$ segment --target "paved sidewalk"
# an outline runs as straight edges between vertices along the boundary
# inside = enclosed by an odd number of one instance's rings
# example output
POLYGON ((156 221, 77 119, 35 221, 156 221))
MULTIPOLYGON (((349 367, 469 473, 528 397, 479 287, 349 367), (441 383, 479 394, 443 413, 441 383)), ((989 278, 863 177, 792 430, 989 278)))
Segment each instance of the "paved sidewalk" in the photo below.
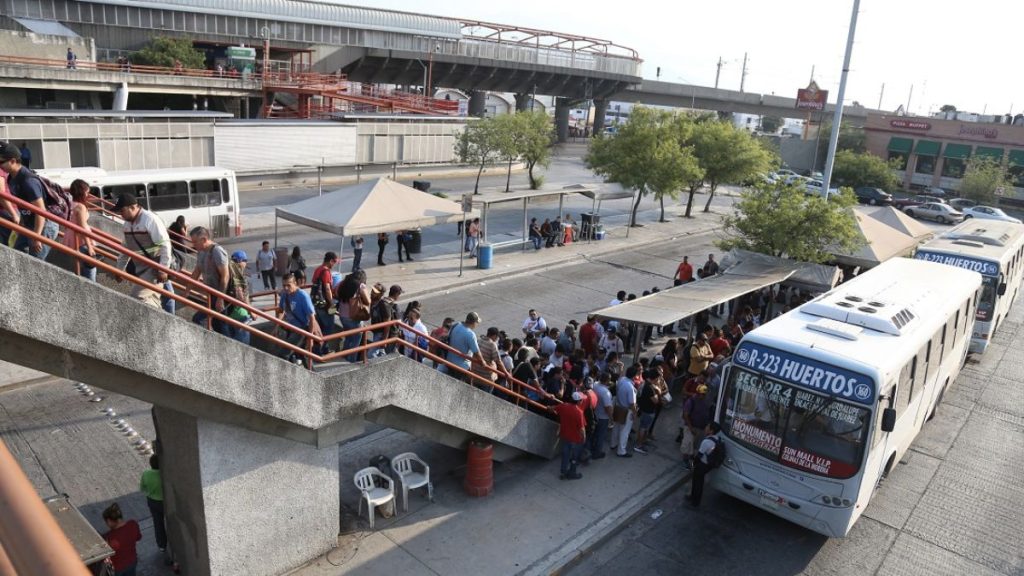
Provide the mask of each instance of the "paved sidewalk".
MULTIPOLYGON (((403 300, 408 301, 420 296, 515 275, 524 274, 581 261, 586 258, 626 251, 649 244, 673 242, 688 236, 706 233, 721 228, 722 208, 705 214, 696 209, 692 218, 682 218, 683 206, 665 210, 669 222, 641 221, 642 226, 627 229, 624 217, 605 225, 606 235, 603 240, 577 242, 564 246, 534 250, 531 244, 526 250, 511 247, 499 250, 493 255, 491 268, 486 270, 477 268, 477 260, 465 256, 461 277, 459 273, 459 240, 452 229, 452 241, 424 246, 422 253, 414 255, 414 262, 399 263, 391 261, 394 255, 392 245, 388 245, 387 266, 376 266, 376 244, 368 241, 363 256, 364 268, 371 283, 379 282, 385 285, 399 284, 404 288, 403 300)), ((347 272, 349 268, 343 263, 342 267, 347 272)))
POLYGON ((426 443, 400 432, 384 430, 343 446, 341 477, 342 530, 337 549, 291 573, 295 576, 358 575, 468 575, 551 574, 589 552, 627 522, 646 511, 648 506, 687 481, 689 476, 674 440, 680 415, 680 400, 676 400, 658 416, 656 448, 645 455, 631 451, 632 458, 618 458, 612 450, 607 457, 580 468, 583 478, 575 481, 559 481, 559 462, 528 458, 494 464, 494 494, 484 498, 470 498, 462 489, 465 456, 462 452, 426 443), (370 531, 364 506, 362 517, 356 516, 359 495, 352 483, 352 475, 376 454, 392 455, 412 449, 430 463, 436 501, 430 503, 422 489, 409 493, 409 510, 389 519, 376 515, 375 531, 370 531))

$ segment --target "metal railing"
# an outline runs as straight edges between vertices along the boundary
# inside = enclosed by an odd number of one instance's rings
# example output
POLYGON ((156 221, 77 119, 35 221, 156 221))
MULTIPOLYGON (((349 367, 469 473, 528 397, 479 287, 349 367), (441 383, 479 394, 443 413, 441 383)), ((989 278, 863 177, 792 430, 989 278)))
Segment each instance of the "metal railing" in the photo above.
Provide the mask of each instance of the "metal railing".
MULTIPOLYGON (((319 364, 358 357, 364 364, 369 362, 371 351, 382 349, 410 350, 420 357, 431 360, 438 366, 444 366, 448 374, 493 392, 500 392, 518 406, 529 407, 541 412, 551 412, 550 407, 530 397, 559 401, 538 387, 519 381, 493 368, 484 366, 468 370, 449 359, 473 361, 471 357, 445 343, 396 320, 364 326, 324 336, 295 326, 283 320, 283 313, 274 314, 211 288, 186 274, 161 265, 148 257, 130 250, 120 243, 111 241, 110 236, 85 229, 18 198, 7 196, 7 200, 39 217, 55 222, 83 237, 89 237, 111 255, 123 256, 141 265, 163 273, 176 284, 184 287, 186 292, 199 294, 200 301, 164 289, 162 283, 147 282, 121 269, 12 222, 0 220, 0 225, 11 229, 19 235, 41 242, 77 261, 97 268, 116 278, 141 286, 205 315, 207 328, 212 330, 214 319, 238 330, 243 330, 271 345, 302 358, 305 366, 310 369, 319 364), (261 329, 250 322, 241 322, 227 315, 225 308, 217 310, 211 305, 217 301, 246 310, 252 317, 269 323, 274 330, 301 337, 302 346, 298 346, 261 329), (344 338, 359 334, 361 345, 327 353, 315 353, 337 341, 341 349, 344 338), (404 330, 427 342, 426 349, 402 338, 404 330), (369 340, 372 333, 390 333, 397 329, 398 336, 369 340), (492 380, 495 376, 508 382, 506 386, 492 380), (443 357, 432 350, 443 352, 443 357)), ((279 305, 275 291, 275 308, 279 305)))
POLYGON ((259 79, 256 73, 245 74, 232 71, 225 71, 219 72, 215 70, 180 67, 167 67, 105 62, 76 60, 73 64, 65 60, 10 56, 0 55, 0 64, 5 64, 36 67, 57 68, 73 71, 81 70, 129 74, 142 74, 166 76, 180 76, 221 80, 254 81, 259 79))
POLYGON ((75 550, 5 444, 0 439, 0 575, 49 576, 87 576, 89 573, 79 555, 75 550))

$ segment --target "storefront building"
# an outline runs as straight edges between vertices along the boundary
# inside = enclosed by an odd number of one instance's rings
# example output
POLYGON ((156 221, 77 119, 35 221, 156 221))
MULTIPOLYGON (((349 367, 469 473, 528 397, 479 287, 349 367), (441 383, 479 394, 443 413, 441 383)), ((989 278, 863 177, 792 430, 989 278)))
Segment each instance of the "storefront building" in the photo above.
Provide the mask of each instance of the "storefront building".
POLYGON ((1006 196, 1024 201, 1024 126, 996 123, 988 123, 921 117, 886 115, 869 115, 865 127, 866 146, 869 153, 898 163, 898 175, 904 189, 927 187, 939 187, 949 191, 958 190, 968 160, 973 157, 987 157, 1008 167, 1015 189, 1006 191, 1006 196))

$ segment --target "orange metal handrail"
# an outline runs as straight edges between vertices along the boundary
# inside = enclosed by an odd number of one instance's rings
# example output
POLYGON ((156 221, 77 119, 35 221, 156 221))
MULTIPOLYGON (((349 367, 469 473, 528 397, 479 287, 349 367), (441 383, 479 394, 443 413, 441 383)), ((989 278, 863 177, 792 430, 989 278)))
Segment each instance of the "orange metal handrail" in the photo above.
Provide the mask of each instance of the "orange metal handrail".
POLYGON ((6 557, 15 574, 49 576, 88 576, 89 572, 73 547, 2 440, 0 440, 0 573, 7 574, 2 557, 6 557))
MULTIPOLYGON (((163 289, 162 285, 145 282, 121 269, 84 254, 17 224, 5 221, 3 225, 22 235, 44 243, 73 258, 103 270, 117 278, 124 279, 167 297, 238 329, 244 330, 304 358, 307 367, 311 368, 314 362, 323 363, 375 349, 387 347, 393 344, 411 348, 474 382, 516 397, 518 401, 545 410, 549 408, 511 389, 507 389, 476 373, 468 370, 398 337, 375 341, 356 348, 321 355, 313 352, 311 348, 358 333, 365 334, 395 327, 415 333, 441 349, 467 359, 472 359, 456 349, 396 320, 340 332, 325 337, 297 327, 231 296, 212 289, 189 276, 163 266, 147 257, 136 253, 119 244, 114 244, 94 233, 15 197, 10 197, 13 203, 32 212, 38 217, 46 218, 102 244, 120 254, 167 275, 206 299, 207 304, 216 298, 246 309, 251 315, 268 321, 281 330, 300 335, 305 343, 304 347, 297 346, 230 317, 219 311, 178 294, 163 289)), ((534 386, 509 378, 521 390, 531 390, 544 397, 551 396, 534 386)), ((504 374, 487 366, 488 371, 504 378, 504 374)), ((363 353, 364 362, 369 361, 363 353)))

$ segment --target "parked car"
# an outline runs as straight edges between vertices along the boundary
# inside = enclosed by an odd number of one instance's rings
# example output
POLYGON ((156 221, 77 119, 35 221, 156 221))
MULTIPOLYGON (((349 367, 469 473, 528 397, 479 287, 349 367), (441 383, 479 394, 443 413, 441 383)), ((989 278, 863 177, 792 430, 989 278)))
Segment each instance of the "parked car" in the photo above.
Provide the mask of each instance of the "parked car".
POLYGON ((973 200, 962 198, 954 198, 956 199, 951 199, 947 202, 955 208, 962 211, 966 208, 972 207, 977 205, 977 202, 973 200))
POLYGON ((1019 223, 1023 222, 1019 219, 1008 215, 1001 209, 987 206, 974 206, 963 209, 964 218, 974 218, 992 220, 998 220, 1019 223))
POLYGON ((921 194, 929 195, 941 198, 946 198, 947 194, 945 190, 939 187, 925 187, 921 194))
POLYGON ((887 205, 892 204, 893 200, 892 195, 879 188, 873 187, 857 187, 854 191, 859 202, 871 205, 887 205))
POLYGON ((932 196, 921 194, 912 196, 894 199, 891 204, 898 209, 903 210, 908 207, 928 203, 947 203, 943 199, 932 196))
MULTIPOLYGON (((823 196, 823 189, 824 183, 820 180, 809 179, 805 181, 806 193, 809 195, 823 196)), ((835 187, 830 187, 829 190, 830 195, 838 194, 839 190, 835 187)))
POLYGON ((936 202, 925 203, 908 207, 904 211, 907 215, 916 218, 924 218, 933 220, 944 224, 964 221, 964 213, 958 211, 947 204, 936 202))

